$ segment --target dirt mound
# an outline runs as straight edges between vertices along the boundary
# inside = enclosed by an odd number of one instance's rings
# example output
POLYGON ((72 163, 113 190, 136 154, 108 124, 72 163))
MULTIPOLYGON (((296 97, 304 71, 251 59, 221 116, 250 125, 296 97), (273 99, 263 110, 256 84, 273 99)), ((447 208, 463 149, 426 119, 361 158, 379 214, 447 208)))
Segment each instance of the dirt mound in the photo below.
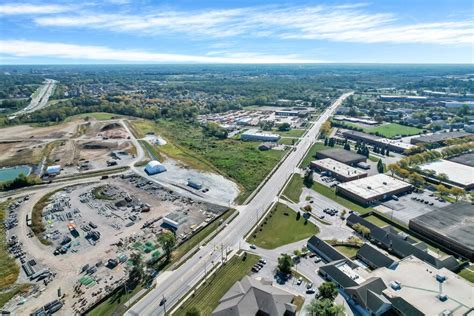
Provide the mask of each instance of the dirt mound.
POLYGON ((88 142, 81 145, 82 149, 92 150, 111 149, 117 146, 116 145, 116 144, 111 143, 99 142, 88 142))
POLYGON ((122 128, 122 125, 118 123, 111 123, 106 125, 101 128, 101 131, 107 131, 119 128, 122 128))

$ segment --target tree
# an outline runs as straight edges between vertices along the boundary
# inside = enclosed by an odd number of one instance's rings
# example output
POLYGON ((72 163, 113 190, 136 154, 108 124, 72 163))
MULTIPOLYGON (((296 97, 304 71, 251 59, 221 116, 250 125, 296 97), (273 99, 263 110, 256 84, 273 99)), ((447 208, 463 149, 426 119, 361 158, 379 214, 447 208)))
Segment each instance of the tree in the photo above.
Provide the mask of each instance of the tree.
POLYGON ((397 163, 392 163, 387 166, 387 168, 391 173, 392 177, 394 174, 394 173, 398 174, 400 170, 400 168, 397 163))
POLYGON ((460 197, 462 197, 466 194, 465 190, 462 189, 458 187, 453 187, 450 189, 450 193, 455 197, 456 202, 458 201, 460 197))
POLYGON ((327 146, 328 146, 328 140, 327 136, 324 140, 324 145, 327 146))
POLYGON ((352 228, 357 232, 363 236, 366 237, 370 235, 371 231, 369 228, 359 223, 355 223, 352 228))
POLYGON ((343 148, 348 151, 350 151, 351 150, 350 145, 347 141, 346 143, 345 143, 343 148))
POLYGON ((289 131, 291 129, 291 125, 290 124, 285 122, 286 123, 281 123, 283 124, 279 125, 278 130, 281 131, 289 131))
POLYGON ((338 293, 338 290, 336 284, 333 282, 325 282, 321 284, 318 289, 319 293, 319 297, 324 299, 328 299, 332 301, 334 300, 338 293))
POLYGON ((343 218, 344 218, 347 213, 347 212, 345 209, 341 212, 340 217, 343 218))
POLYGON ((312 316, 340 316, 345 315, 344 308, 342 305, 336 304, 328 299, 312 299, 309 305, 308 304, 305 308, 307 315, 312 316))
POLYGON ((425 183, 425 181, 423 177, 419 174, 415 172, 413 172, 409 177, 410 182, 416 187, 420 187, 424 185, 425 183))
POLYGON ((291 258, 290 255, 286 254, 282 254, 278 259, 278 264, 277 268, 279 272, 286 275, 290 275, 292 271, 291 270, 293 263, 291 258))
POLYGON ((439 184, 435 187, 438 192, 439 192, 440 196, 445 196, 449 193, 449 189, 445 186, 443 184, 439 184))
POLYGON ((305 211, 306 212, 311 212, 312 210, 312 209, 311 205, 308 204, 303 207, 303 208, 305 211))
POLYGON ((299 212, 298 210, 296 217, 297 222, 299 219, 300 221, 301 215, 300 210, 299 212))
POLYGON ((138 254, 136 253, 132 253, 130 257, 131 268, 129 274, 129 279, 131 280, 135 280, 139 281, 143 279, 144 275, 144 268, 143 261, 142 257, 138 254))
POLYGON ((201 314, 199 310, 195 307, 191 307, 190 309, 186 311, 185 316, 200 316, 201 314))
POLYGON ((401 168, 400 168, 399 172, 399 176, 401 176, 403 180, 404 180, 410 176, 410 172, 408 170, 401 168))
POLYGON ((161 233, 158 237, 158 243, 160 244, 169 260, 171 253, 176 243, 176 239, 174 233, 170 231, 169 231, 161 233))
POLYGON ((377 164, 377 169, 379 173, 384 173, 384 165, 381 158, 380 160, 379 158, 379 160, 377 164))
POLYGON ((314 170, 308 169, 305 173, 303 181, 304 185, 309 188, 314 184, 314 180, 313 178, 314 172, 312 171, 314 170))

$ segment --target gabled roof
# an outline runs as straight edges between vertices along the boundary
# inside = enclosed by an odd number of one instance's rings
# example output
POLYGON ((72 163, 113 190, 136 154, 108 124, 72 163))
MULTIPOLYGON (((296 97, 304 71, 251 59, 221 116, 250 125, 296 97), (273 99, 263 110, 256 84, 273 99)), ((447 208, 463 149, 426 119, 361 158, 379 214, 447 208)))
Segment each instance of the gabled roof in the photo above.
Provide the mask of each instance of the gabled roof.
POLYGON ((292 313, 296 310, 296 306, 291 303, 293 299, 294 295, 278 288, 274 287, 266 282, 259 281, 249 277, 245 276, 242 280, 235 283, 221 299, 217 308, 213 311, 213 315, 218 316, 225 316, 254 315, 259 312, 270 315, 283 315, 287 312, 292 313))
POLYGON ((317 237, 317 236, 313 235, 308 241, 308 245, 314 248, 319 250, 321 253, 325 254, 330 261, 334 261, 344 259, 346 259, 346 257, 340 253, 334 248, 324 241, 317 237))
POLYGON ((357 256, 363 260, 363 261, 367 262, 367 261, 374 265, 376 268, 383 267, 390 267, 394 262, 395 261, 385 255, 384 254, 368 244, 364 244, 357 252, 357 256))
POLYGON ((331 263, 320 267, 319 270, 324 272, 325 273, 333 280, 342 287, 344 288, 349 287, 356 286, 359 284, 353 280, 334 265, 336 264, 334 263, 331 263))
POLYGON ((390 303, 386 298, 382 296, 382 292, 387 288, 385 284, 381 278, 377 277, 378 278, 371 278, 367 280, 361 284, 356 286, 345 288, 345 292, 351 296, 356 298, 358 303, 365 308, 367 308, 375 314, 384 304, 388 304, 390 303))
POLYGON ((370 237, 384 248, 389 249, 389 251, 402 258, 412 255, 426 262, 439 269, 444 267, 452 271, 456 269, 459 265, 457 261, 454 257, 450 256, 441 259, 433 256, 424 250, 418 245, 413 245, 399 235, 387 230, 381 228, 365 220, 365 219, 354 214, 351 214, 347 219, 347 223, 350 227, 357 223, 358 223, 370 229, 370 237))

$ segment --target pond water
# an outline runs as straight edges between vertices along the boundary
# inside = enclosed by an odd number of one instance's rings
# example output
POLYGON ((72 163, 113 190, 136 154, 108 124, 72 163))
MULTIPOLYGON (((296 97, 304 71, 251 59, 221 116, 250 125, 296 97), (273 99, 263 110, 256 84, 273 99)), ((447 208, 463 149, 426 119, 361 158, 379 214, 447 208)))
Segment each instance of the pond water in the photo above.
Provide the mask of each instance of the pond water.
POLYGON ((29 175, 31 171, 31 167, 27 166, 14 166, 16 167, 2 168, 0 170, 0 183, 11 181, 15 179, 17 177, 22 173, 28 176, 29 175))

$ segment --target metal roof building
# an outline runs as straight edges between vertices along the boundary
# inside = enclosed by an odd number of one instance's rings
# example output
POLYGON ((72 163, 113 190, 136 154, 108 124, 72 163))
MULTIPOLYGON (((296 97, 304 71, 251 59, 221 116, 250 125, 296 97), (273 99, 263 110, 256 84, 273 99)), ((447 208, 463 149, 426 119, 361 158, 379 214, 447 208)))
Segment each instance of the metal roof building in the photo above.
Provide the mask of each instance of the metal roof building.
POLYGON ((157 160, 153 160, 149 162, 148 162, 147 166, 146 164, 145 170, 148 175, 152 175, 166 171, 166 167, 158 161, 157 160))
POLYGON ((454 132, 450 132, 436 133, 431 135, 427 135, 418 137, 411 138, 410 142, 415 145, 418 144, 428 144, 439 143, 449 139, 460 138, 466 137, 471 135, 473 135, 468 133, 462 132, 458 132, 452 131, 454 132))
POLYGON ((330 158, 344 164, 350 165, 354 165, 360 162, 365 162, 368 158, 364 156, 354 152, 339 148, 335 148, 333 149, 329 149, 318 151, 316 153, 316 158, 321 159, 330 158))
POLYGON ((310 167, 316 169, 320 171, 324 171, 328 173, 332 176, 340 181, 347 182, 345 181, 350 181, 366 177, 367 173, 366 172, 339 162, 330 158, 318 160, 310 162, 310 167))

